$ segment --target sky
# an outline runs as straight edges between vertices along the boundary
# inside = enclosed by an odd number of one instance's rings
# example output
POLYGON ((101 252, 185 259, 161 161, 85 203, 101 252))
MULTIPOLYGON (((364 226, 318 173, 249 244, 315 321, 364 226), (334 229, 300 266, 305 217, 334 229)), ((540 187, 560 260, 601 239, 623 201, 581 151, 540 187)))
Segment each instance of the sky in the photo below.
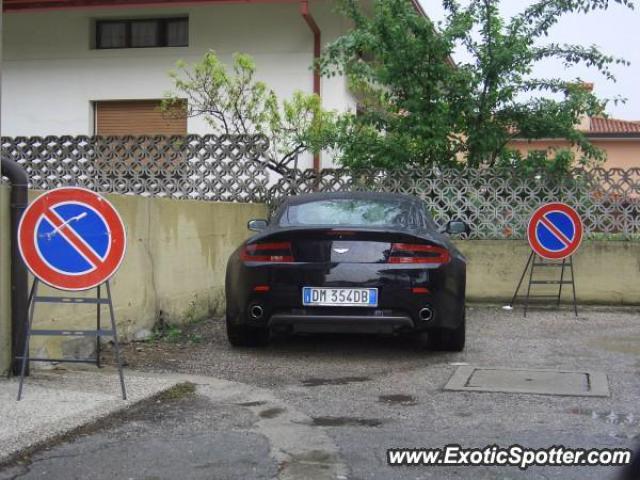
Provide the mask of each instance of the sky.
MULTIPOLYGON (((611 102, 607 108, 607 112, 611 117, 629 120, 640 120, 640 2, 637 2, 636 10, 632 11, 611 1, 609 9, 605 11, 597 11, 586 14, 569 14, 561 18, 551 30, 549 36, 543 39, 540 43, 569 43, 587 46, 595 44, 605 53, 624 58, 630 62, 631 66, 615 65, 610 68, 617 79, 615 83, 608 80, 596 71, 582 66, 566 70, 560 62, 546 62, 539 65, 534 71, 536 77, 558 77, 571 80, 579 77, 585 81, 594 83, 594 91, 599 97, 609 98, 620 96, 627 98, 626 103, 615 105, 611 102)), ((444 13, 441 0, 420 0, 427 15, 436 22, 443 19, 444 13)), ((518 13, 528 4, 533 3, 528 0, 502 0, 502 13, 507 18, 518 13)), ((457 61, 465 61, 460 53, 453 57, 457 61)))

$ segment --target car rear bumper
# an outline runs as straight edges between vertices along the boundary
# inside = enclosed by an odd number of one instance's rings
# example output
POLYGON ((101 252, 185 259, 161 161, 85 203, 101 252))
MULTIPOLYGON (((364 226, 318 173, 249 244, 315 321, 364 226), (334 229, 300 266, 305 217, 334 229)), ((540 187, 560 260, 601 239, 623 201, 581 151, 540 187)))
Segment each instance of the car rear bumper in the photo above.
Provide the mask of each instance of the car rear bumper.
POLYGON ((428 268, 418 265, 366 264, 263 264, 237 263, 237 269, 230 269, 226 278, 227 300, 227 316, 231 322, 259 327, 279 327, 293 329, 297 331, 370 332, 420 331, 436 328, 456 328, 462 319, 464 310, 464 263, 455 259, 448 264, 440 267, 428 268), (304 286, 328 288, 378 288, 378 307, 340 306, 303 306, 303 290, 304 286), (420 317, 420 311, 428 307, 433 314, 426 320, 420 317), (254 306, 260 307, 261 313, 258 317, 250 314, 254 306))
POLYGON ((302 310, 297 312, 275 313, 269 318, 268 325, 273 329, 284 329, 298 333, 386 333, 393 333, 403 331, 413 330, 415 326, 413 320, 407 315, 384 312, 376 312, 372 315, 344 314, 319 314, 306 310, 302 310))

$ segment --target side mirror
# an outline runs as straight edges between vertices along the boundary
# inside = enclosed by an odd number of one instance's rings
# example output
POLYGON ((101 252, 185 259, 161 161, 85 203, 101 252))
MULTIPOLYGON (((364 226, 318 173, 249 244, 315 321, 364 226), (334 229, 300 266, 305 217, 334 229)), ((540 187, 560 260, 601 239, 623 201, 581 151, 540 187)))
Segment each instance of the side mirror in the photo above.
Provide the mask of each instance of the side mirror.
POLYGON ((456 235, 465 233, 470 234, 470 228, 465 222, 458 220, 452 220, 447 223, 445 230, 445 233, 452 235, 456 235))
POLYGON ((252 231, 259 232, 267 228, 268 224, 268 221, 264 219, 251 219, 247 224, 247 228, 252 231))

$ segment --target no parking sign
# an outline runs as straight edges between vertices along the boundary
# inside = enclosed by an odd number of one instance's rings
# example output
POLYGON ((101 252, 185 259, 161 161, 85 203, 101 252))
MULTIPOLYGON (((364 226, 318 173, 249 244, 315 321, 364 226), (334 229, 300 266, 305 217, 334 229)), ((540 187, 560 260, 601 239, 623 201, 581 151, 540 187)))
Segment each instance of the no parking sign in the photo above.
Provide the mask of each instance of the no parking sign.
POLYGON ((554 202, 543 205, 534 212, 530 219, 527 231, 528 241, 534 252, 543 258, 554 260, 564 259, 572 255, 579 247, 583 234, 583 227, 581 219, 575 210, 566 204, 558 202, 554 202))
POLYGON ((116 271, 124 258, 126 245, 126 234, 122 220, 115 208, 104 198, 90 190, 74 187, 64 187, 49 191, 36 199, 24 212, 18 231, 18 240, 21 256, 33 275, 48 285, 62 290, 77 291, 90 289, 108 280, 116 271))
POLYGON ((110 286, 108 280, 116 271, 124 258, 126 245, 126 234, 122 219, 110 202, 90 190, 74 187, 63 187, 44 193, 28 206, 23 214, 18 230, 18 246, 23 260, 35 277, 29 298, 29 318, 27 324, 22 356, 17 358, 21 360, 21 369, 17 400, 21 400, 24 380, 29 361, 50 361, 100 364, 100 347, 101 337, 112 336, 123 400, 127 398, 117 335, 117 330, 110 286), (96 304, 96 330, 48 329, 33 329, 33 320, 36 303, 70 303, 96 304), (29 347, 31 336, 67 336, 95 337, 96 354, 90 358, 31 358, 29 347), (38 285, 40 281, 60 290, 75 291, 88 290, 96 287, 96 297, 74 297, 38 296, 38 285), (104 303, 108 306, 111 327, 108 331, 101 326, 101 307, 104 303), (107 298, 101 296, 100 286, 105 283, 107 298))
POLYGON ((530 219, 527 230, 527 238, 532 249, 513 296, 509 304, 502 308, 510 310, 512 309, 523 281, 530 267, 529 282, 526 292, 524 314, 526 318, 530 298, 552 298, 560 305, 563 284, 568 284, 572 286, 574 314, 578 315, 577 308, 575 280, 572 255, 578 250, 583 234, 583 225, 580 217, 575 210, 568 205, 560 202, 553 202, 544 205, 535 210, 530 219), (560 277, 557 281, 547 278, 538 280, 534 278, 534 271, 535 267, 560 267, 560 277), (547 291, 544 295, 530 295, 532 285, 558 285, 558 295, 549 295, 547 291), (562 260, 562 263, 538 261, 534 259, 535 254, 542 259, 553 260, 562 260), (570 278, 564 274, 567 267, 570 278))

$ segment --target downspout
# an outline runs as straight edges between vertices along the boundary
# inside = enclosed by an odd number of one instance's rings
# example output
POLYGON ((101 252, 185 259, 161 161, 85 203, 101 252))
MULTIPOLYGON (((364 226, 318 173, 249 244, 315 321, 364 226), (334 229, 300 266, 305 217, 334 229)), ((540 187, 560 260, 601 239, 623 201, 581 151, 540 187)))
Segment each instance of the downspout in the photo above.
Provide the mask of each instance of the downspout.
POLYGON ((28 273, 19 251, 17 239, 18 226, 23 213, 28 203, 28 175, 18 164, 11 160, 2 158, 0 167, 3 176, 7 177, 11 182, 10 205, 11 270, 11 317, 12 341, 11 345, 12 371, 14 375, 19 375, 21 362, 15 358, 22 353, 26 335, 28 300, 28 273))
MULTIPOLYGON (((321 33, 320 29, 312 15, 309 9, 309 4, 308 0, 300 0, 300 12, 313 34, 313 55, 314 59, 313 76, 313 91, 319 98, 321 94, 320 89, 321 82, 319 65, 317 63, 321 54, 321 33)), ((320 172, 320 158, 319 154, 315 154, 313 160, 313 171, 320 172)))
MULTIPOLYGON (((3 175, 8 178, 11 184, 10 199, 10 236, 11 266, 10 278, 11 286, 10 300, 11 306, 11 358, 10 373, 20 375, 21 363, 16 357, 23 352, 27 329, 28 315, 28 275, 26 266, 19 251, 17 238, 18 226, 28 202, 28 176, 24 169, 15 162, 0 155, 0 181, 3 175)), ((2 13, 4 1, 0 0, 0 35, 3 31, 2 13)), ((2 43, 0 39, 0 66, 2 61, 2 43)), ((29 373, 28 364, 25 373, 29 373)))

